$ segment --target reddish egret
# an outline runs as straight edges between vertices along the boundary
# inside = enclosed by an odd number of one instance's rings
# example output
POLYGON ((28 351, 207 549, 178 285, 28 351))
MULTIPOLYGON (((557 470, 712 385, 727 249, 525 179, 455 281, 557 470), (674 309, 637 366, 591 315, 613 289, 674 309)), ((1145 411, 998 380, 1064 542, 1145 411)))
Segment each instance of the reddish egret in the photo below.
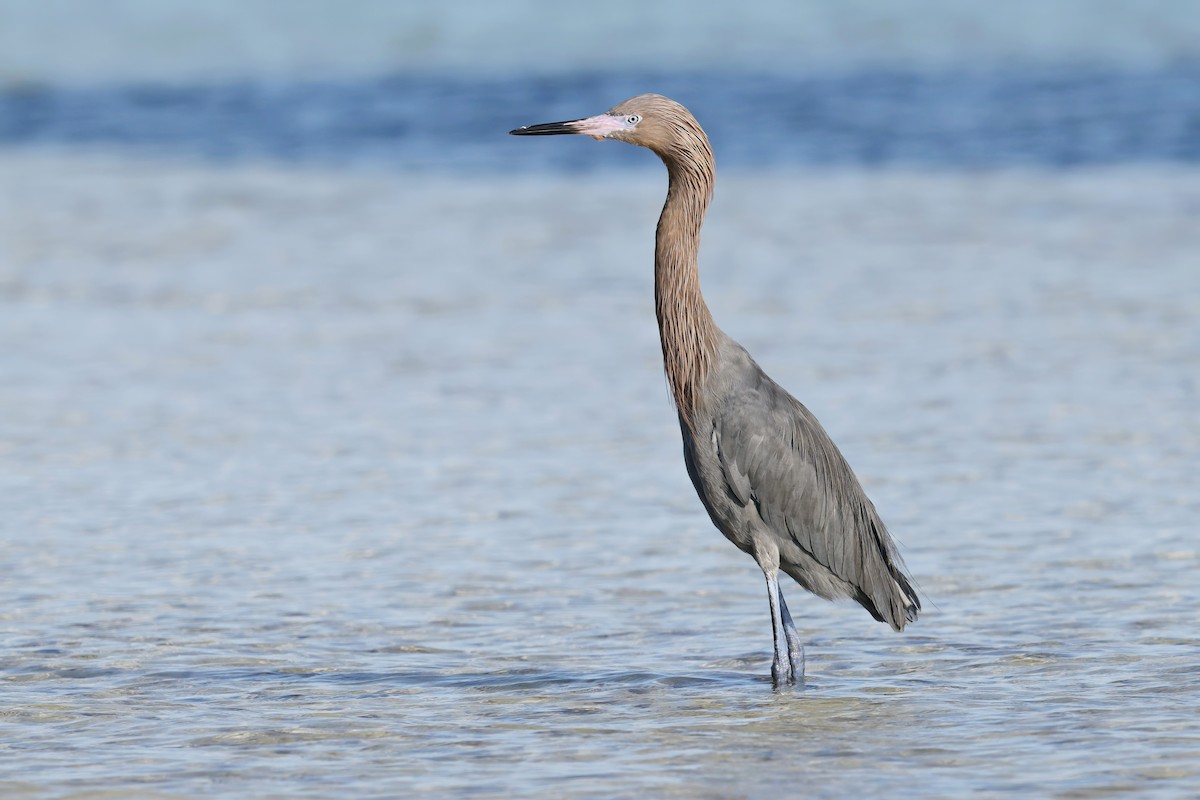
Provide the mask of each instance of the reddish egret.
POLYGON ((808 409, 768 377, 745 350, 716 326, 700 290, 697 263, 700 233, 715 179, 714 159, 706 134, 687 108, 661 95, 636 96, 595 117, 523 127, 509 132, 518 135, 585 134, 598 140, 613 139, 649 148, 664 161, 670 183, 657 228, 655 256, 655 299, 665 370, 678 413, 688 474, 713 523, 734 545, 754 558, 766 577, 774 640, 772 677, 776 686, 804 681, 804 650, 776 578, 780 569, 809 591, 825 599, 854 598, 876 619, 898 631, 916 618, 921 606, 885 526, 841 452, 808 409))

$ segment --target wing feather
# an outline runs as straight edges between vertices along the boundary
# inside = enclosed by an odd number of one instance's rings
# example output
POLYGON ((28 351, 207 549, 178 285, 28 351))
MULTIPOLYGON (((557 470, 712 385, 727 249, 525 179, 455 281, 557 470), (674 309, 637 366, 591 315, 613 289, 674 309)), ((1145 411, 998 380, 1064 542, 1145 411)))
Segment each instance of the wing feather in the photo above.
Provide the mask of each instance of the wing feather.
POLYGON ((847 594, 854 597, 878 618, 897 627, 914 617, 920 603, 898 566, 898 560, 884 526, 844 457, 810 411, 765 375, 751 359, 747 368, 754 372, 732 383, 713 419, 713 436, 722 470, 731 495, 744 506, 754 503, 761 518, 782 542, 790 541, 837 580, 831 583, 828 575, 799 576, 803 565, 783 565, 786 571, 810 589, 825 596, 847 594))

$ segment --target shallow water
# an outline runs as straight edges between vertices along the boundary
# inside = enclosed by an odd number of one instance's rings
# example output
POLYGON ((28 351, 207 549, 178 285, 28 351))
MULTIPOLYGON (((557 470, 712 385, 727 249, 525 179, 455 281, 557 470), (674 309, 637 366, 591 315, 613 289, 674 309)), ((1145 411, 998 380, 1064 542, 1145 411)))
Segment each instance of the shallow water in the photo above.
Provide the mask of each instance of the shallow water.
POLYGON ((6 344, 0 404, 1 634, 0 790, 6 796, 393 796, 419 791, 478 796, 876 796, 900 791, 925 796, 1193 796, 1200 787, 1200 594, 1195 587, 1200 350, 1200 176, 1193 170, 1108 169, 1081 173, 738 173, 721 179, 705 241, 702 275, 716 318, 819 415, 867 485, 928 599, 920 622, 896 636, 858 609, 787 592, 808 642, 808 684, 777 693, 769 685, 770 623, 759 570, 711 528, 688 484, 658 362, 648 265, 663 180, 655 175, 465 179, 247 168, 224 170, 102 158, 9 155, 0 159, 0 336, 6 344))

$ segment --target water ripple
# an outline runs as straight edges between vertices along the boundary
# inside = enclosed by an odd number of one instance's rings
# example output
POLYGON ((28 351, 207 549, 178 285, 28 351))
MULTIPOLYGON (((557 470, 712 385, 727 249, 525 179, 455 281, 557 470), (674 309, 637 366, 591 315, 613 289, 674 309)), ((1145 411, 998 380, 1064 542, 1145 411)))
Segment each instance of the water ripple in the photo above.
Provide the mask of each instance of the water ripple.
POLYGON ((785 588, 807 643, 808 679, 802 689, 771 691, 768 617, 760 571, 711 527, 680 465, 678 431, 662 384, 649 263, 663 176, 496 178, 332 174, 315 170, 188 168, 147 161, 0 153, 0 333, 8 343, 0 392, 0 794, 6 798, 160 794, 181 797, 775 797, 795 791, 827 796, 1197 796, 1200 778, 1195 512, 1200 302, 1200 182, 1195 169, 972 173, 766 173, 723 177, 705 240, 704 281, 716 316, 819 415, 863 478, 931 602, 918 623, 897 636, 852 604, 830 604, 785 588))

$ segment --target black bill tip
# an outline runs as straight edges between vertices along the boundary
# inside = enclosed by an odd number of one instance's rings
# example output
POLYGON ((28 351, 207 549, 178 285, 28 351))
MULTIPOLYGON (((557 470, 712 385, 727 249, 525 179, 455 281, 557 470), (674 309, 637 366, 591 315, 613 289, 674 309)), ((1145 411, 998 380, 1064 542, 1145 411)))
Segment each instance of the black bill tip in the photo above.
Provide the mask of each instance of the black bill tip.
POLYGON ((510 135, 548 135, 569 134, 578 133, 575 124, 578 120, 564 121, 539 124, 529 126, 525 126, 509 131, 510 135))

